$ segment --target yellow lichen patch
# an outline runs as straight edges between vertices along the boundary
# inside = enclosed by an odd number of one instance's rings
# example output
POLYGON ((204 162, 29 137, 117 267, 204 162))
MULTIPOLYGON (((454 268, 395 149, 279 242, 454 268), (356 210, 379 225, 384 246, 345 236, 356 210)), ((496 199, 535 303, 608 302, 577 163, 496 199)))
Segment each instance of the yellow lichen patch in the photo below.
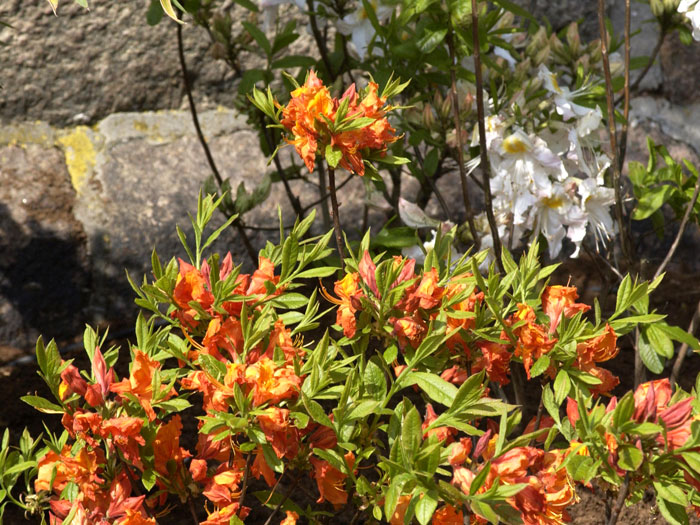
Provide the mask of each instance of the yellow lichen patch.
POLYGON ((88 134, 89 128, 85 126, 78 126, 71 132, 58 138, 57 142, 63 149, 65 153, 67 168, 71 177, 71 181, 76 192, 80 194, 87 181, 88 174, 94 167, 96 163, 96 152, 95 147, 88 134))
POLYGON ((149 127, 144 121, 140 120, 135 120, 133 124, 134 129, 145 134, 149 129, 149 127))

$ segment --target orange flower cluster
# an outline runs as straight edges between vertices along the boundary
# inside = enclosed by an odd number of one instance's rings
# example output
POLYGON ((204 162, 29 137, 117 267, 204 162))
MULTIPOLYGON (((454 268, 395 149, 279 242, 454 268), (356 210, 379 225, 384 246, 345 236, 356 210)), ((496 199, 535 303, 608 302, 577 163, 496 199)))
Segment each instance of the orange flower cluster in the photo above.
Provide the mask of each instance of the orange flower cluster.
POLYGON ((284 109, 281 124, 293 134, 294 138, 287 143, 293 144, 309 170, 313 172, 317 152, 323 152, 326 146, 330 146, 343 154, 338 164, 345 169, 362 176, 365 171, 363 155, 370 151, 384 152, 388 145, 397 140, 394 129, 390 125, 385 115, 392 108, 386 105, 386 100, 377 94, 378 85, 373 82, 369 83, 364 97, 360 100, 353 83, 346 91, 340 99, 331 97, 328 89, 316 75, 314 71, 310 71, 303 86, 292 91, 290 101, 284 109), (356 121, 360 126, 352 126, 348 129, 333 132, 327 123, 341 124, 337 119, 339 108, 345 101, 348 105, 344 123, 356 121))
MULTIPOLYGON (((567 451, 561 450, 546 451, 532 447, 517 447, 509 450, 499 457, 493 458, 490 444, 483 443, 490 438, 491 443, 498 437, 487 434, 480 440, 474 455, 489 459, 487 477, 477 492, 484 493, 495 485, 509 485, 524 484, 523 489, 505 500, 519 513, 524 525, 558 525, 571 521, 566 509, 578 500, 573 483, 563 464, 567 451)), ((453 449, 450 459, 454 474, 452 483, 468 495, 471 485, 477 474, 465 466, 464 463, 471 449, 471 441, 467 446, 462 442, 453 449)), ((476 514, 474 522, 479 523, 489 523, 486 519, 476 514)))

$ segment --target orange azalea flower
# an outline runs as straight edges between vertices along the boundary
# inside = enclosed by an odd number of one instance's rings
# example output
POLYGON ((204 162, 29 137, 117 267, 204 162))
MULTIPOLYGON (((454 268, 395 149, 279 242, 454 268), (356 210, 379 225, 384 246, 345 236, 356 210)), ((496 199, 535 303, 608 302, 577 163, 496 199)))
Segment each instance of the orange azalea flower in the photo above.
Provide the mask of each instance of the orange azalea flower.
POLYGON ((203 407, 206 412, 219 411, 228 411, 227 398, 233 396, 233 391, 215 380, 202 370, 191 371, 186 377, 181 379, 181 387, 188 390, 197 390, 203 394, 203 407))
POLYGON ((269 487, 273 487, 276 482, 275 474, 266 461, 261 447, 259 446, 255 451, 255 458, 251 466, 250 472, 256 479, 260 479, 261 475, 264 478, 269 487))
POLYGON ((432 519, 432 525, 463 525, 464 521, 464 517, 462 511, 456 509, 448 504, 436 510, 432 519))
POLYGON ((274 404, 278 403, 282 400, 297 397, 303 380, 295 374, 293 368, 287 366, 277 367, 274 362, 266 357, 263 357, 257 362, 246 369, 245 374, 245 382, 253 388, 253 404, 257 407, 267 402, 274 404))
POLYGON ((232 517, 236 516, 241 520, 245 520, 250 511, 250 507, 240 507, 239 503, 235 502, 218 509, 211 513, 208 513, 207 520, 199 524, 202 525, 229 525, 232 517))
POLYGON ((594 363, 603 362, 612 359, 618 354, 619 350, 616 345, 617 336, 612 327, 607 323, 603 333, 598 336, 578 344, 576 349, 578 355, 577 364, 580 369, 585 370, 587 366, 593 365, 594 363))
POLYGON ((485 370, 488 378, 502 386, 509 383, 508 375, 510 372, 510 363, 512 355, 507 346, 489 341, 478 341, 477 345, 481 351, 481 355, 476 358, 471 371, 475 373, 481 370, 485 370))
POLYGON ((198 482, 204 481, 207 477, 207 464, 206 460, 198 458, 194 458, 190 463, 188 469, 192 477, 193 481, 198 482))
POLYGON ((427 329, 426 323, 418 315, 413 315, 393 320, 394 333, 398 338, 399 347, 403 349, 409 342, 413 348, 417 348, 420 344, 427 329))
POLYGON ((70 363, 60 374, 61 380, 59 387, 59 393, 61 400, 65 400, 73 394, 84 396, 87 390, 88 385, 84 378, 80 375, 79 369, 70 363))
MULTIPOLYGON (((265 287, 265 282, 269 282, 275 286, 279 283, 280 275, 274 276, 274 264, 267 258, 259 256, 258 269, 253 274, 251 278, 250 283, 246 291, 246 295, 262 295, 266 296, 268 293, 265 287)), ((280 289, 275 292, 278 293, 280 289)))
POLYGON ((185 314, 193 317, 197 313, 188 306, 191 301, 196 301, 205 310, 209 309, 213 303, 215 297, 207 287, 207 279, 203 276, 201 271, 181 259, 178 259, 180 268, 173 294, 173 298, 176 304, 185 314))
POLYGON ((167 479, 174 481, 172 471, 169 471, 168 464, 174 465, 177 470, 182 467, 184 458, 191 456, 190 452, 180 447, 179 442, 182 429, 181 419, 179 414, 175 414, 168 423, 158 427, 153 445, 154 453, 154 467, 156 471, 167 479))
POLYGON ((540 325, 535 323, 535 313, 531 306, 524 304, 518 304, 518 312, 512 317, 511 322, 514 323, 524 321, 524 324, 514 329, 514 333, 518 338, 516 344, 515 353, 516 357, 521 357, 523 361, 523 365, 526 371, 528 379, 530 379, 530 369, 536 360, 543 355, 547 354, 556 344, 557 339, 550 339, 544 328, 540 325))
POLYGON ((575 303, 575 300, 579 298, 576 287, 560 286, 547 286, 544 291, 541 298, 543 310, 550 318, 550 323, 549 334, 553 333, 556 329, 561 319, 562 314, 567 317, 572 317, 578 312, 587 312, 592 307, 582 303, 575 303))
POLYGON ((310 172, 313 172, 318 144, 319 133, 316 128, 317 123, 323 122, 323 117, 330 118, 333 112, 333 101, 328 90, 312 70, 308 74, 304 85, 291 92, 291 99, 289 103, 283 110, 283 116, 280 123, 294 134, 294 140, 288 142, 294 145, 297 152, 303 160, 310 172))
POLYGON ((404 520, 406 511, 410 502, 412 498, 410 495, 401 495, 398 499, 394 512, 389 520, 390 525, 404 525, 404 520))
POLYGON ((461 438, 460 441, 455 444, 450 451, 449 462, 452 466, 457 466, 464 465, 468 458, 472 450, 472 440, 469 438, 461 438))
POLYGON ((155 518, 148 518, 144 517, 142 513, 127 509, 124 518, 117 522, 115 522, 115 525, 157 525, 155 518))
POLYGON ((140 434, 141 429, 144 421, 140 418, 123 416, 109 419, 102 422, 99 432, 99 435, 105 438, 111 438, 112 442, 122 453, 125 459, 129 461, 138 468, 143 468, 139 451, 139 445, 145 445, 145 440, 140 434))
POLYGON ((286 512, 286 516, 280 523, 280 525, 296 525, 298 518, 299 520, 299 516, 297 512, 287 510, 286 512))
MULTIPOLYGON (((317 503, 328 501, 337 509, 346 504, 348 495, 345 490, 344 483, 347 476, 324 460, 311 456, 310 461, 314 468, 314 474, 320 494, 317 503)), ((355 459, 353 452, 347 452, 344 457, 348 465, 352 470, 355 459)))
POLYGON ((261 429, 264 433, 268 442, 279 458, 286 457, 292 460, 297 454, 299 446, 299 436, 298 429, 290 424, 289 417, 289 410, 276 407, 269 407, 264 413, 257 416, 258 421, 261 429))
POLYGON ((281 124, 292 133, 295 139, 286 141, 293 145, 311 173, 314 168, 317 150, 324 151, 326 145, 331 145, 343 152, 339 166, 360 175, 364 174, 363 152, 367 150, 384 151, 389 143, 396 141, 395 131, 389 124, 384 114, 392 108, 385 106, 386 100, 377 95, 377 85, 370 81, 364 99, 358 103, 358 97, 353 83, 346 91, 340 99, 330 97, 329 91, 318 78, 314 72, 310 71, 303 86, 292 91, 290 103, 283 109, 281 124), (373 119, 370 123, 363 127, 331 134, 326 120, 335 121, 337 111, 342 101, 347 101, 348 107, 346 117, 351 119, 366 118, 373 119))
POLYGON ((659 412, 666 407, 672 396, 672 390, 668 378, 647 382, 639 385, 634 393, 634 398, 635 410, 633 418, 638 421, 655 421, 659 412))
POLYGON ((220 353, 220 348, 227 351, 231 359, 235 359, 237 355, 242 352, 244 343, 241 325, 239 320, 234 317, 228 317, 224 320, 218 316, 210 320, 208 326, 207 331, 202 341, 202 345, 208 354, 221 361, 227 361, 220 353))
POLYGON ((426 310, 436 307, 441 301, 445 291, 443 287, 438 286, 439 279, 439 275, 436 268, 432 268, 424 273, 416 289, 407 300, 406 311, 410 312, 414 312, 419 308, 426 310))
POLYGON ((427 430, 430 425, 437 419, 437 415, 433 409, 432 404, 428 403, 426 407, 426 415, 422 424, 422 430, 426 439, 434 434, 439 439, 437 440, 444 442, 446 445, 451 443, 458 432, 457 429, 449 427, 439 427, 427 430))
MULTIPOLYGON (((136 397, 145 411, 149 421, 153 421, 156 417, 152 405, 153 394, 152 387, 152 380, 154 371, 161 369, 161 364, 151 358, 144 352, 134 348, 134 355, 129 379, 125 379, 117 383, 113 383, 110 388, 111 391, 118 394, 124 394, 129 393, 136 397)), ((176 394, 175 390, 171 389, 162 400, 168 399, 176 394)), ((165 385, 160 388, 166 389, 165 385)))
POLYGON ((339 306, 336 315, 336 322, 343 330, 344 335, 349 338, 354 337, 356 330, 356 323, 355 314, 362 306, 360 299, 364 294, 360 288, 359 283, 360 277, 358 273, 349 273, 341 280, 335 282, 334 287, 334 292, 338 298, 332 297, 322 285, 321 290, 321 294, 330 302, 339 306))

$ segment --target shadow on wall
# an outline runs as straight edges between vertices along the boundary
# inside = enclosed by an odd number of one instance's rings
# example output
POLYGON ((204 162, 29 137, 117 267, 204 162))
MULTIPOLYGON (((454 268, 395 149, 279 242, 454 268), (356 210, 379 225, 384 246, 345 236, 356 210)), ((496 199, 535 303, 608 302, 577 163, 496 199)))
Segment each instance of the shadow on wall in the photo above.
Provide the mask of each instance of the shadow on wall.
MULTIPOLYGON (((41 334, 46 341, 50 339, 65 340, 81 332, 87 318, 86 308, 91 284, 91 276, 87 261, 87 251, 84 233, 78 229, 66 232, 57 232, 47 228, 32 218, 24 224, 17 223, 13 218, 7 205, 0 203, 0 344, 31 353, 37 337, 41 334)), ((0 363, 7 360, 0 354, 0 363)))

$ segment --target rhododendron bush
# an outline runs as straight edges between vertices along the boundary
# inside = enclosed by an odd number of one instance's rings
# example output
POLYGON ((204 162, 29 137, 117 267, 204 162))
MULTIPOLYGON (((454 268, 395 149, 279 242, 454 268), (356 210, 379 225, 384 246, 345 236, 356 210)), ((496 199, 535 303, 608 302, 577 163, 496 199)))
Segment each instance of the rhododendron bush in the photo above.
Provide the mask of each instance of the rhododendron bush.
MULTIPOLYGON (((206 252, 225 225, 205 239, 201 237, 218 202, 205 196, 193 221, 195 247, 186 247, 191 260, 162 261, 154 251, 152 275, 134 286, 141 309, 127 375, 120 377, 115 370, 118 348, 104 349, 98 334, 88 327, 83 338, 91 366, 85 371, 62 359, 54 343, 37 345, 38 364, 54 399, 29 396, 22 398, 39 410, 62 417, 62 435, 49 435, 28 465, 32 481, 23 500, 54 523, 153 523, 176 511, 181 523, 239 523, 251 518, 275 523, 322 522, 330 512, 347 512, 362 522, 458 524, 466 519, 475 522, 565 523, 580 491, 592 486, 634 500, 653 487, 664 516, 684 516, 688 506, 700 505, 699 412, 695 393, 673 392, 667 379, 648 382, 619 398, 609 394, 620 381, 605 365, 619 352, 618 338, 643 324, 661 323, 661 316, 644 312, 643 299, 658 283, 623 282, 613 314, 603 320, 599 306, 579 303, 576 288, 546 282, 555 267, 539 266, 536 245, 517 263, 504 251, 505 274, 478 271, 485 252, 452 261, 449 248, 455 231, 440 235, 422 266, 400 255, 370 254, 368 235, 350 250, 344 272, 326 265, 332 233, 309 238, 313 214, 260 253, 256 271, 245 275, 230 256, 206 252), (541 388, 539 408, 521 400, 523 381, 541 388)), ((27 437, 25 454, 38 446, 27 437)))

